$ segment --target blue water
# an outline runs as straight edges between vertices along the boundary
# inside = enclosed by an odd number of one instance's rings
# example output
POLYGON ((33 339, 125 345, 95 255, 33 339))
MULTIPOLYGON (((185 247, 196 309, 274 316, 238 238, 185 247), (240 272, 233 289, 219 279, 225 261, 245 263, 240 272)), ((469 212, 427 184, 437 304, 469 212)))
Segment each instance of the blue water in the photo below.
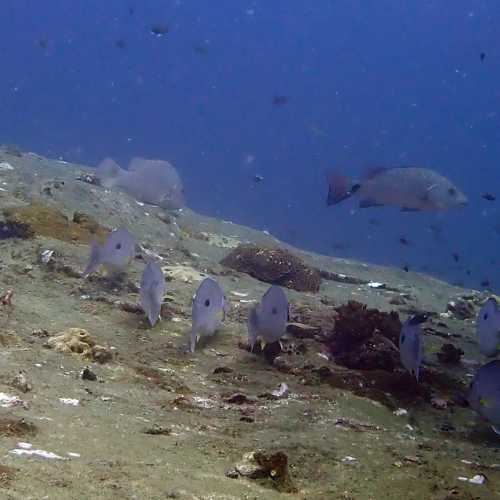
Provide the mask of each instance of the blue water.
POLYGON ((266 230, 298 246, 324 253, 421 270, 477 288, 486 279, 499 291, 500 201, 490 203, 479 196, 486 190, 500 196, 500 115, 500 46, 497 35, 500 22, 500 3, 493 1, 418 2, 341 0, 216 0, 149 0, 144 2, 117 0, 15 0, 2 4, 0 103, 0 143, 16 143, 23 149, 76 162, 95 164, 108 155, 125 164, 134 154, 171 160, 185 180, 189 206, 194 210, 266 230), (327 208, 325 172, 334 166, 356 176, 368 165, 425 165, 451 178, 470 198, 469 208, 440 215, 402 214, 394 209, 358 209, 353 201, 327 208), (161 38, 151 34, 150 27, 156 23, 167 23, 170 32, 161 38), (274 95, 288 96, 290 100, 283 106, 272 105, 274 95), (442 232, 437 240, 428 225, 438 225, 442 232), (264 181, 255 185, 253 175, 262 173, 264 181), (400 245, 399 238, 405 237, 411 244, 400 245), (459 253, 458 263, 451 253, 459 253))

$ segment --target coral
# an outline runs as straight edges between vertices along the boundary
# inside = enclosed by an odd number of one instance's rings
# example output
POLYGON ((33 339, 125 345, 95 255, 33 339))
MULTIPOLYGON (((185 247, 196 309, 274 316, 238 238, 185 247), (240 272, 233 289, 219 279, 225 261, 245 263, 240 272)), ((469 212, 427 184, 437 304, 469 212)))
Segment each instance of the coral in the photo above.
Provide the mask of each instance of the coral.
POLYGON ((318 292, 321 281, 321 277, 318 270, 305 264, 300 258, 285 250, 278 248, 262 247, 250 244, 244 244, 239 246, 228 254, 221 262, 221 264, 237 271, 246 273, 255 278, 261 281, 286 287, 299 291, 305 292, 309 291, 314 292, 318 292))
POLYGON ((96 238, 101 239, 105 237, 109 232, 109 230, 101 226, 93 219, 90 216, 77 212, 75 214, 72 222, 60 211, 35 201, 31 205, 23 207, 15 207, 5 208, 3 212, 6 220, 3 224, 2 232, 4 237, 9 236, 25 238, 31 238, 38 235, 53 238, 64 241, 87 243, 96 238))
POLYGON ((454 346, 454 345, 450 343, 446 343, 441 346, 441 350, 437 352, 437 357, 441 363, 458 364, 462 355, 465 354, 463 350, 454 346))
POLYGON ((365 305, 355 301, 350 302, 335 309, 337 314, 334 328, 327 339, 327 343, 336 362, 351 369, 362 369, 367 370, 380 369, 391 371, 400 364, 397 345, 402 325, 396 312, 387 313, 374 309, 368 309, 365 305))
POLYGON ((90 335, 86 330, 79 328, 70 328, 53 337, 48 340, 48 345, 54 348, 58 352, 81 355, 84 359, 90 359, 98 362, 103 363, 112 359, 112 353, 109 348, 103 346, 97 345, 90 335))

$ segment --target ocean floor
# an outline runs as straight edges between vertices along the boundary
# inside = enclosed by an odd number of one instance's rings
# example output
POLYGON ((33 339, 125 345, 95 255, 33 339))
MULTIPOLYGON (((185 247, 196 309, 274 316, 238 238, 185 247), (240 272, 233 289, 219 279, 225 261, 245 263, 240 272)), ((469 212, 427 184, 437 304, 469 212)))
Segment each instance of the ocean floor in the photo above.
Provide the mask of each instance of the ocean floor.
POLYGON ((269 235, 225 221, 209 218, 185 209, 176 214, 138 203, 126 195, 92 184, 92 169, 6 148, 0 149, 0 320, 0 498, 11 499, 328 499, 500 499, 500 438, 466 406, 460 396, 481 360, 475 341, 474 317, 486 294, 458 288, 421 274, 306 253, 281 243, 269 235), (323 272, 319 292, 303 292, 287 289, 293 323, 279 353, 250 353, 246 341, 246 314, 270 285, 222 265, 220 261, 242 243, 282 247, 323 272), (425 329, 425 363, 419 385, 398 365, 393 367, 394 348, 390 341, 366 343, 368 350, 387 343, 383 355, 358 359, 356 370, 336 362, 329 339, 335 320, 335 309, 351 299, 383 311, 397 311, 402 322, 410 313, 425 311, 431 316, 425 329), (89 256, 89 240, 107 230, 125 224, 142 247, 124 277, 108 278, 103 274, 80 278, 89 256), (205 276, 214 276, 225 290, 231 309, 220 332, 190 353, 188 347, 192 294, 205 276), (138 285, 146 258, 157 258, 169 279, 161 321, 151 329, 138 308, 138 285), (446 363, 437 354, 445 343, 464 350, 460 362, 446 363), (382 363, 383 369, 361 364, 382 363))

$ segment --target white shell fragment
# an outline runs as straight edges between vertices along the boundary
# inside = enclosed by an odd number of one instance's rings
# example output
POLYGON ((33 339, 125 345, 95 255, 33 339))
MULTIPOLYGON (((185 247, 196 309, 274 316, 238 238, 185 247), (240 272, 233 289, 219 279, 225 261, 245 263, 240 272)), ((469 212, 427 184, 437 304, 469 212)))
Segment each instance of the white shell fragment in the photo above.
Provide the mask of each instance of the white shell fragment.
POLYGON ((381 288, 385 286, 385 284, 380 282, 374 282, 370 281, 367 285, 368 287, 378 289, 376 288, 381 288))
POLYGON ((0 165, 0 170, 14 170, 14 167, 10 164, 7 162, 1 162, 0 165))
POLYGON ((78 399, 64 398, 59 398, 59 401, 64 404, 67 405, 73 406, 77 406, 79 405, 79 401, 78 399))
POLYGON ((6 408, 22 405, 24 401, 20 400, 17 396, 12 396, 2 392, 0 392, 0 406, 6 408))
POLYGON ((24 455, 31 456, 35 456, 46 459, 51 459, 66 460, 66 459, 54 453, 39 449, 14 449, 10 451, 11 454, 20 456, 24 455))

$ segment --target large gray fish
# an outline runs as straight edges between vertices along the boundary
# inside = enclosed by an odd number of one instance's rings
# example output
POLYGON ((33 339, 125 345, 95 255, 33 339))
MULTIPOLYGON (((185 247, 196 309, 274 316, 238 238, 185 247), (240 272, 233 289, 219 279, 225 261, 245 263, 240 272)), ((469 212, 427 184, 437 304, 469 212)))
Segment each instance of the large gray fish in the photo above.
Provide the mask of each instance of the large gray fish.
POLYGON ((125 227, 121 227, 112 231, 108 236, 104 244, 100 246, 95 240, 91 244, 91 251, 88 264, 82 276, 86 277, 98 270, 101 265, 110 273, 119 272, 125 268, 135 256, 135 239, 125 227))
POLYGON ((248 336, 250 346, 252 351, 259 336, 263 344, 276 342, 283 336, 286 331, 289 313, 289 304, 285 294, 279 286, 273 285, 264 294, 259 304, 254 307, 250 312, 247 322, 248 336))
POLYGON ((417 315, 408 319, 403 325, 400 334, 399 342, 400 358, 402 365, 409 371, 411 375, 416 376, 417 383, 419 379, 419 372, 422 359, 422 355, 423 349, 421 337, 421 324, 426 321, 427 317, 424 315, 417 315))
POLYGON ((467 397, 470 407, 476 411, 479 415, 488 421, 496 433, 500 435, 500 360, 494 360, 481 367, 476 374, 470 385, 467 397))
POLYGON ((107 158, 98 165, 96 174, 102 185, 108 188, 118 188, 124 191, 139 201, 149 204, 156 205, 166 209, 179 209, 185 205, 185 200, 183 184, 176 169, 169 162, 162 160, 150 160, 136 157, 132 159, 127 170, 122 169, 114 160, 107 158))
POLYGON ((356 182, 338 173, 331 173, 329 177, 329 190, 327 200, 328 205, 336 204, 347 198, 356 195, 359 199, 359 208, 382 206, 398 206, 404 211, 428 211, 439 212, 467 205, 467 197, 449 180, 431 169, 411 167, 378 168, 370 170, 362 178, 360 182, 356 182))
POLYGON ((211 278, 205 278, 197 289, 192 301, 192 324, 190 344, 191 352, 194 352, 198 341, 202 336, 212 336, 219 328, 221 323, 225 318, 228 308, 223 290, 217 282, 211 278))
POLYGON ((479 344, 479 348, 481 353, 486 356, 495 356, 500 350, 500 309, 498 303, 495 298, 492 297, 488 299, 480 310, 477 317, 476 324, 476 328, 479 344))
POLYGON ((151 326, 154 326, 160 316, 161 307, 166 288, 164 276, 160 266, 156 263, 151 261, 146 266, 143 272, 141 281, 139 294, 140 296, 140 303, 149 321, 151 326))

